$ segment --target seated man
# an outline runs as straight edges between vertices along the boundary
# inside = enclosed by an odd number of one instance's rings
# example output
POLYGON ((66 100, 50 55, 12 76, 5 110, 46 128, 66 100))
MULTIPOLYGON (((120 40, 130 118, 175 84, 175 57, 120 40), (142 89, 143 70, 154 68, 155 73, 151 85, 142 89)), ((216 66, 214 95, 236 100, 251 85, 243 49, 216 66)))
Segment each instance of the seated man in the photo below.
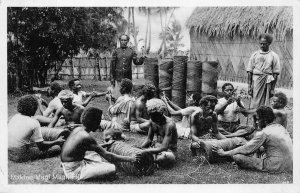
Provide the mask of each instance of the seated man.
POLYGON ((282 125, 282 126, 286 128, 287 126, 287 113, 285 109, 284 109, 286 106, 288 102, 287 96, 283 93, 281 92, 277 92, 279 93, 275 93, 271 100, 271 106, 273 110, 273 112, 275 116, 275 122, 282 125))
POLYGON ((77 78, 76 78, 69 81, 68 85, 70 89, 73 93, 74 95, 73 102, 77 104, 82 105, 84 107, 86 107, 93 98, 103 96, 108 93, 106 92, 102 92, 102 93, 94 91, 93 92, 89 92, 81 91, 82 85, 81 87, 80 80, 77 78), (83 102, 83 97, 89 97, 84 101, 83 102))
POLYGON ((74 96, 72 92, 68 90, 62 90, 58 95, 58 97, 61 101, 63 107, 56 111, 54 117, 48 127, 53 128, 61 116, 64 116, 66 124, 66 125, 70 126, 69 129, 72 130, 75 123, 75 126, 79 124, 81 124, 80 119, 80 117, 83 111, 84 111, 84 107, 75 103, 71 102, 73 101, 73 96, 74 96))
MULTIPOLYGON (((37 119, 40 123, 42 125, 49 125, 51 122, 54 114, 58 109, 62 107, 61 101, 60 100, 57 96, 60 91, 62 90, 60 85, 56 82, 52 82, 47 90, 49 95, 54 98, 49 102, 49 103, 46 109, 45 110, 41 110, 43 109, 42 104, 42 98, 40 97, 38 97, 39 106, 40 112, 39 114, 35 114, 35 115, 33 118, 37 119)), ((64 120, 62 119, 55 125, 58 126, 59 126, 64 123, 64 120)))
POLYGON ((129 131, 129 121, 130 109, 133 104, 135 100, 131 95, 133 86, 132 81, 126 78, 122 80, 120 84, 120 92, 122 96, 118 97, 117 102, 113 103, 111 94, 107 94, 106 97, 108 100, 110 105, 108 109, 108 111, 111 116, 111 121, 107 121, 103 120, 101 122, 101 128, 105 130, 111 128, 115 127, 127 131, 129 131))
POLYGON ((67 136, 67 133, 62 130, 53 131, 56 135, 58 131, 59 132, 55 139, 49 140, 44 140, 42 132, 43 132, 43 128, 41 128, 39 123, 36 119, 32 118, 36 111, 38 107, 38 102, 35 96, 29 95, 24 95, 18 102, 17 109, 19 113, 13 116, 10 120, 8 124, 8 159, 19 162, 26 161, 35 157, 38 152, 33 150, 35 149, 31 146, 35 144, 40 151, 45 151, 56 144, 61 146, 64 142, 63 138, 67 136))
POLYGON ((222 87, 222 92, 224 93, 224 97, 219 99, 218 98, 218 103, 215 107, 215 112, 217 113, 218 117, 218 129, 220 133, 226 136, 231 134, 237 131, 238 130, 243 130, 242 134, 246 135, 248 133, 252 133, 254 129, 253 127, 243 126, 240 125, 239 114, 241 111, 244 115, 245 113, 240 109, 245 109, 244 105, 240 99, 241 98, 235 98, 234 95, 234 88, 232 84, 230 83, 225 83, 222 87))
POLYGON ((64 173, 68 179, 83 180, 94 178, 101 178, 113 175, 117 172, 114 164, 108 163, 103 161, 102 157, 110 162, 130 162, 139 163, 139 154, 131 157, 127 156, 122 156, 111 153, 105 150, 101 145, 97 144, 96 140, 88 133, 95 132, 100 124, 101 120, 102 112, 101 110, 96 108, 90 107, 83 112, 81 117, 83 126, 78 127, 73 130, 63 146, 61 154, 61 160, 64 173), (86 155, 86 151, 93 151, 97 153, 86 155))
POLYGON ((47 109, 43 112, 43 116, 48 117, 53 116, 56 111, 62 107, 62 105, 60 99, 58 97, 59 92, 62 90, 61 86, 56 82, 52 82, 49 87, 49 95, 53 98, 49 103, 47 109))
MULTIPOLYGON (((282 126, 286 128, 287 124, 287 113, 284 108, 287 105, 288 101, 288 100, 285 94, 281 92, 277 92, 279 93, 275 93, 273 97, 271 99, 271 106, 273 110, 273 112, 275 116, 275 122, 282 125, 282 126)), ((256 109, 241 109, 241 112, 242 110, 244 114, 252 114, 256 113, 256 109)), ((238 135, 240 131, 236 131, 236 132, 229 135, 226 135, 226 137, 230 137, 232 136, 234 137, 238 135)))
POLYGON ((225 151, 217 145, 212 148, 214 152, 221 156, 226 156, 232 157, 235 162, 239 167, 243 168, 269 172, 276 173, 287 171, 288 172, 293 172, 293 147, 292 140, 289 134, 285 128, 281 125, 275 122, 274 123, 275 117, 273 111, 270 107, 262 106, 257 109, 256 113, 259 127, 261 131, 256 133, 255 137, 244 145, 231 150, 225 151), (250 155, 257 151, 260 147, 264 148, 265 155, 261 158, 255 157, 250 155))
POLYGON ((188 101, 189 105, 190 106, 183 109, 182 109, 167 98, 163 96, 162 99, 166 104, 169 112, 172 115, 179 115, 183 116, 182 120, 178 122, 176 122, 176 126, 179 139, 180 138, 188 138, 190 134, 190 115, 196 111, 199 110, 199 102, 201 98, 201 94, 199 93, 195 93, 193 94, 192 94, 188 101))
POLYGON ((167 110, 167 108, 165 104, 162 100, 158 99, 152 99, 147 102, 147 110, 151 119, 151 124, 149 129, 147 138, 141 147, 144 148, 149 148, 142 151, 145 152, 149 152, 155 155, 155 161, 158 165, 162 167, 171 166, 176 163, 177 151, 177 139, 178 137, 176 127, 174 120, 164 115, 167 110), (153 144, 153 140, 155 133, 157 137, 157 142, 153 144))
POLYGON ((154 97, 156 92, 156 88, 153 84, 148 83, 143 87, 142 92, 142 94, 133 104, 131 108, 130 115, 130 131, 144 134, 148 133, 149 128, 150 126, 150 122, 149 117, 147 111, 146 102, 154 97))
POLYGON ((201 137, 205 137, 206 134, 210 134, 212 132, 213 136, 219 138, 218 133, 219 133, 217 127, 217 116, 215 112, 213 111, 215 106, 217 102, 217 98, 211 95, 205 95, 200 101, 200 108, 191 115, 191 137, 192 141, 190 145, 190 149, 192 153, 192 156, 196 156, 197 152, 200 147, 200 142, 203 141, 199 138, 201 137))

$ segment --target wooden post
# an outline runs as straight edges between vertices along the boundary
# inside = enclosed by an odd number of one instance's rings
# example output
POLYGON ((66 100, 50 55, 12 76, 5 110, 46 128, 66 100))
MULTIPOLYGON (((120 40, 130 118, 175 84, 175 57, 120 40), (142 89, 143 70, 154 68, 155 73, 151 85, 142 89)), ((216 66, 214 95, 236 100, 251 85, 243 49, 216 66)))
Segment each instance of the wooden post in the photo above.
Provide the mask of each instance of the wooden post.
POLYGON ((96 64, 98 67, 99 76, 98 80, 101 81, 102 80, 101 75, 100 61, 100 58, 96 58, 96 64))

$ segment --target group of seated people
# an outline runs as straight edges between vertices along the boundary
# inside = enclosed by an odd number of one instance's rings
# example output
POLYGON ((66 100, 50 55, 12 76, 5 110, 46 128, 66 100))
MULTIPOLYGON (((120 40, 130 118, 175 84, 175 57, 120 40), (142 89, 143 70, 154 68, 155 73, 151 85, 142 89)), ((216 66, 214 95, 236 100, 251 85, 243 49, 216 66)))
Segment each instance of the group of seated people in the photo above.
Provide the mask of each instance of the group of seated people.
POLYGON ((53 98, 46 109, 42 110, 42 100, 34 95, 26 95, 20 98, 17 108, 18 113, 9 120, 8 129, 8 151, 10 160, 21 162, 33 159, 35 151, 46 151, 58 144, 61 148, 61 163, 64 173, 68 179, 83 180, 111 176, 116 174, 116 168, 115 163, 126 162, 137 164, 141 162, 142 153, 151 153, 158 167, 169 167, 175 165, 177 158, 177 138, 187 138, 191 140, 190 144, 191 158, 195 161, 203 157, 211 163, 223 161, 233 161, 241 168, 245 168, 276 173, 281 172, 291 172, 293 164, 292 145, 292 140, 286 129, 287 123, 287 114, 284 109, 287 104, 287 97, 281 92, 275 94, 272 100, 271 107, 262 106, 257 109, 249 109, 245 108, 241 98, 234 96, 235 89, 231 83, 225 83, 222 88, 224 97, 218 99, 213 95, 202 96, 195 92, 190 99, 190 106, 182 109, 163 95, 160 100, 157 96, 157 89, 151 84, 147 83, 140 92, 136 100, 132 95, 133 85, 130 79, 122 79, 120 86, 121 96, 115 100, 110 91, 88 93, 81 91, 80 79, 74 79, 69 82, 70 90, 62 90, 60 85, 55 82, 51 83, 48 91, 53 98), (121 133, 125 131, 148 135, 140 147, 142 152, 132 155, 120 155, 107 151, 106 147, 112 145, 116 139, 114 133, 121 133), (108 112, 111 120, 103 120, 103 111, 98 108, 87 106, 92 98, 104 96, 109 104, 108 112), (106 144, 99 144, 89 133, 99 130, 110 131, 105 137, 106 144), (240 124, 239 113, 246 116, 251 115, 255 116, 257 121, 253 126, 240 124), (182 115, 183 119, 179 122, 175 122, 171 115, 182 115), (86 155, 87 151, 92 151, 96 153, 86 155), (83 97, 88 97, 84 102, 83 97))

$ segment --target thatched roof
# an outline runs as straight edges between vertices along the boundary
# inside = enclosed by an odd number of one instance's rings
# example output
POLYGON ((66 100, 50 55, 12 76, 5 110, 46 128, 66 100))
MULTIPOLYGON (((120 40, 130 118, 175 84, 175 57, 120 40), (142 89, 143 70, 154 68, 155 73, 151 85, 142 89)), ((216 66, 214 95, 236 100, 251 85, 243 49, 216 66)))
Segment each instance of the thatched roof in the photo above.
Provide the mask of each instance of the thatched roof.
POLYGON ((283 7, 285 6, 277 7, 273 6, 271 7, 200 7, 195 9, 192 14, 187 21, 186 26, 190 29, 202 34, 208 35, 209 37, 232 38, 239 36, 249 36, 255 39, 259 33, 272 33, 277 40, 282 40, 287 33, 292 33, 293 27, 293 11, 292 7, 283 7))

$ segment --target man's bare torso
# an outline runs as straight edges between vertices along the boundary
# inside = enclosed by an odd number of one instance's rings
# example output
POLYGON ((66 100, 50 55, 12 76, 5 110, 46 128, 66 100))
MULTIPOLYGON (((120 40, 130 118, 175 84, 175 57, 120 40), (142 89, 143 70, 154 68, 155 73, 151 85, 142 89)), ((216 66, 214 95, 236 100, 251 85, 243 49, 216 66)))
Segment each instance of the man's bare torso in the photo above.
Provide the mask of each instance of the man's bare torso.
POLYGON ((62 111, 61 112, 65 119, 67 125, 68 124, 79 124, 81 123, 80 118, 82 113, 84 109, 84 107, 77 105, 76 105, 72 111, 69 110, 63 107, 62 111))
POLYGON ((137 121, 136 112, 138 109, 141 113, 141 116, 140 117, 145 119, 149 119, 149 116, 147 112, 146 103, 141 100, 141 97, 140 97, 133 103, 132 108, 130 114, 130 121, 137 121))

